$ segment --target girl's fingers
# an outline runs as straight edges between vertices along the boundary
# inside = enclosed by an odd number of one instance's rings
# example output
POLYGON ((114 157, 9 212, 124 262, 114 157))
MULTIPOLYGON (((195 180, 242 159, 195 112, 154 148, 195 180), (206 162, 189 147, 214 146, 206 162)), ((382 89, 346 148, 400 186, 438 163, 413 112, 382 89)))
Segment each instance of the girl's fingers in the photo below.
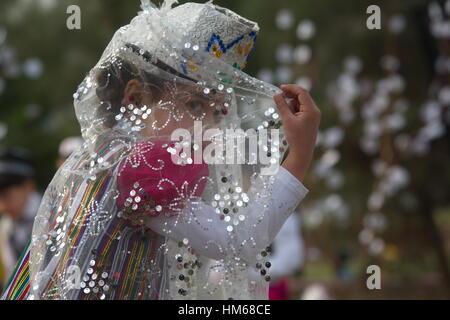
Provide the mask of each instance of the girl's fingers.
POLYGON ((297 98, 298 94, 295 94, 297 93, 291 91, 286 88, 287 85, 283 85, 280 87, 283 92, 283 93, 286 97, 293 98, 297 98))
POLYGON ((281 85, 281 90, 282 90, 286 93, 292 95, 297 96, 304 93, 307 93, 307 91, 303 88, 298 85, 294 84, 284 84, 286 85, 281 85))
POLYGON ((283 95, 284 94, 278 94, 273 97, 273 98, 276 103, 280 114, 282 118, 287 118, 291 116, 292 116, 292 112, 290 108, 283 95))
POLYGON ((312 99, 307 91, 299 86, 294 84, 290 84, 288 85, 283 85, 282 84, 281 89, 288 97, 293 98, 297 98, 299 102, 305 109, 305 111, 315 109, 315 105, 312 99))
POLYGON ((288 104, 293 114, 295 114, 300 111, 300 103, 297 98, 296 100, 294 97, 294 99, 290 99, 290 102, 289 100, 288 104))
POLYGON ((284 93, 282 93, 283 97, 288 105, 292 113, 294 114, 299 111, 300 104, 297 98, 295 97, 293 98, 289 96, 284 93))

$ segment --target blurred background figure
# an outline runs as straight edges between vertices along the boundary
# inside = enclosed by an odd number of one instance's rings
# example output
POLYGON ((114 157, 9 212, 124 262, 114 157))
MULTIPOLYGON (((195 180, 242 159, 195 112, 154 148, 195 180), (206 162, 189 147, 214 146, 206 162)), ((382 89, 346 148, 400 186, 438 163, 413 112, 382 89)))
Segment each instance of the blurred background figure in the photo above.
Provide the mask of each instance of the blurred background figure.
POLYGON ((6 149, 0 151, 0 288, 5 286, 21 253, 26 246, 30 238, 34 219, 41 201, 41 195, 37 192, 34 177, 35 171, 31 155, 28 151, 18 148, 6 149))
POLYGON ((315 283, 306 287, 302 294, 300 298, 302 300, 328 300, 333 299, 329 292, 328 288, 324 284, 320 283, 315 283))
POLYGON ((83 145, 84 141, 82 137, 76 136, 71 136, 73 137, 68 137, 66 138, 60 143, 58 151, 58 158, 56 162, 56 165, 58 169, 72 153, 83 145))
POLYGON ((338 252, 335 263, 336 273, 337 276, 341 281, 346 282, 352 280, 352 273, 350 269, 350 261, 351 255, 348 249, 344 247, 338 250, 338 252))
POLYGON ((272 279, 269 290, 269 300, 289 300, 289 277, 294 275, 302 268, 304 261, 304 245, 301 230, 300 214, 298 212, 294 212, 287 220, 274 240, 271 246, 272 251, 271 260, 272 264, 270 270, 270 274, 272 279))

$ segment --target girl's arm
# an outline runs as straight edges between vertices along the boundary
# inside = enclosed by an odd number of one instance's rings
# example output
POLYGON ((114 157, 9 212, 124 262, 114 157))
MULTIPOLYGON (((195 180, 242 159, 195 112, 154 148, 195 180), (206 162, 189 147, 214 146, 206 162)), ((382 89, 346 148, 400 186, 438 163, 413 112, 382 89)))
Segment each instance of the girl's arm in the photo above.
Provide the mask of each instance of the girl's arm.
POLYGON ((238 256, 248 263, 253 263, 256 259, 257 254, 270 244, 284 223, 305 196, 308 191, 291 173, 281 166, 274 177, 267 177, 260 183, 268 183, 265 187, 270 198, 257 195, 262 186, 258 184, 253 185, 249 193, 250 200, 247 207, 242 209, 240 213, 246 218, 234 227, 232 231, 227 230, 228 223, 221 219, 213 207, 202 202, 186 207, 178 217, 166 217, 162 215, 151 219, 147 222, 147 226, 156 232, 177 241, 188 239, 190 246, 203 255, 216 260, 220 260, 228 255, 238 256))

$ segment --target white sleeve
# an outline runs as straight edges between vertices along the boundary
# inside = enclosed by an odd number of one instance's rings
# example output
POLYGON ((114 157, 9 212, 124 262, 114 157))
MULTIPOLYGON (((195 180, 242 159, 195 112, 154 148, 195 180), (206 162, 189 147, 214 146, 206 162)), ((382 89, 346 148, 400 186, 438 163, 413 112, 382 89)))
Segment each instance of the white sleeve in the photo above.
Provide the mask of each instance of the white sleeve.
POLYGON ((271 243, 282 226, 308 192, 301 182, 294 177, 291 173, 281 166, 272 181, 272 190, 270 202, 267 209, 257 198, 252 198, 248 205, 244 210, 245 220, 239 222, 239 226, 235 227, 232 235, 213 207, 200 201, 195 206, 195 211, 189 205, 180 213, 181 218, 167 217, 163 215, 149 219, 146 225, 157 233, 170 238, 178 242, 187 238, 191 247, 202 255, 217 260, 224 258, 229 254, 237 254, 247 262, 255 260, 257 254, 271 243), (262 211, 267 212, 263 219, 260 219, 262 211))

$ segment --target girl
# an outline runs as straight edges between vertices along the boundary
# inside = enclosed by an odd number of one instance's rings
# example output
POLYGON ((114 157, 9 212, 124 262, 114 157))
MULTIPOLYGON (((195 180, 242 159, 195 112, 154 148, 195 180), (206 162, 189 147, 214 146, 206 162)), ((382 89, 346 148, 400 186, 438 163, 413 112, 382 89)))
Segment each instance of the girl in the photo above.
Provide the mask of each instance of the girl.
POLYGON ((58 171, 47 189, 34 225, 30 249, 6 293, 6 298, 51 299, 267 299, 267 286, 270 276, 269 245, 285 221, 307 193, 302 181, 311 160, 320 119, 320 112, 306 91, 295 85, 282 86, 281 90, 242 73, 259 31, 258 25, 214 4, 188 3, 171 9, 174 1, 166 1, 160 9, 143 0, 143 10, 130 23, 117 31, 98 63, 86 77, 75 94, 75 108, 85 142, 82 148, 73 154, 58 171), (27 277, 27 261, 29 261, 29 290, 19 282, 27 277), (199 128, 206 133, 201 141, 189 138, 198 135, 199 128), (290 150, 281 167, 277 168, 289 144, 290 150))

